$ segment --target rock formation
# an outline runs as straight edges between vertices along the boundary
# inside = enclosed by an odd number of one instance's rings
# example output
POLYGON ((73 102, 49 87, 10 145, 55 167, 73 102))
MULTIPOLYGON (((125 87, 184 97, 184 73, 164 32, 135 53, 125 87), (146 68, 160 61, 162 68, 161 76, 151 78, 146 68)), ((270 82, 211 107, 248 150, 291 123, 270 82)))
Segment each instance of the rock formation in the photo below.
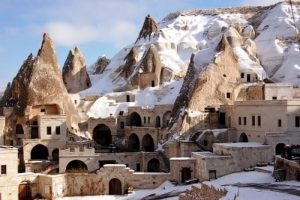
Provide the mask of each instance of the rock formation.
MULTIPOLYGON (((75 130, 79 119, 77 112, 70 99, 63 83, 61 72, 58 65, 53 43, 48 35, 44 33, 42 45, 36 58, 31 53, 24 62, 16 76, 13 80, 10 88, 5 92, 8 96, 3 97, 1 101, 3 101, 5 107, 10 107, 12 110, 12 114, 6 121, 12 121, 12 119, 23 118, 23 122, 30 124, 30 120, 34 117, 34 113, 31 113, 31 108, 35 106, 48 105, 55 105, 58 114, 67 114, 67 125, 70 130, 75 130)), ((9 123, 9 126, 14 126, 14 123, 9 123)), ((5 127, 8 129, 12 129, 12 127, 5 127)))
POLYGON ((158 28, 156 23, 150 15, 147 15, 145 18, 145 19, 142 29, 140 31, 139 35, 137 39, 137 41, 142 38, 146 39, 148 37, 150 38, 151 33, 157 32, 158 28))
POLYGON ((101 56, 101 58, 100 56, 94 65, 94 70, 93 74, 102 74, 106 67, 110 62, 110 59, 106 58, 106 56, 101 56))
POLYGON ((88 74, 86 70, 86 67, 84 57, 80 51, 76 46, 73 50, 70 50, 67 58, 64 64, 63 69, 63 80, 68 92, 71 93, 77 93, 81 91, 90 87, 91 86, 91 82, 88 74))
POLYGON ((204 112, 206 107, 213 107, 217 108, 221 105, 233 103, 233 96, 237 95, 235 90, 240 84, 240 76, 238 64, 231 47, 230 44, 235 45, 237 44, 236 38, 232 38, 230 34, 225 34, 216 49, 217 52, 219 52, 212 62, 200 70, 195 70, 195 68, 192 57, 190 65, 182 87, 180 93, 175 102, 170 126, 174 125, 171 130, 171 132, 176 133, 180 132, 181 133, 192 132, 197 130, 197 125, 199 122, 198 118, 193 119, 188 116, 186 112, 193 111, 204 112), (230 98, 226 98, 228 92, 230 98))

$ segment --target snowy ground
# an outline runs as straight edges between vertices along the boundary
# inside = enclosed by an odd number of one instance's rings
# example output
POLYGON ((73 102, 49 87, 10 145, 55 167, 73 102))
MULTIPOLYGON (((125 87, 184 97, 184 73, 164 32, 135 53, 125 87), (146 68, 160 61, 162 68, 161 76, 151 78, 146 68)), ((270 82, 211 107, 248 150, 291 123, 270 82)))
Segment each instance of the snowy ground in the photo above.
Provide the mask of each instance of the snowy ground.
MULTIPOLYGON (((274 178, 271 175, 271 173, 266 173, 254 171, 250 172, 244 172, 234 173, 220 178, 210 182, 214 185, 219 185, 226 186, 227 189, 235 191, 238 189, 239 196, 238 196, 237 200, 269 200, 299 200, 300 198, 300 182, 293 181, 275 182, 274 178), (299 196, 293 195, 290 194, 290 191, 297 192, 299 196), (252 186, 253 182, 256 185, 252 186), (264 188, 260 188, 261 185, 264 188)), ((182 192, 191 187, 191 185, 174 186, 169 182, 165 182, 164 184, 157 188, 153 190, 135 190, 132 194, 124 196, 107 196, 109 195, 101 196, 77 197, 65 197, 61 200, 99 200, 103 199, 108 200, 137 200, 147 196, 153 194, 159 195, 171 192, 178 193, 182 192)), ((165 199, 172 200, 178 199, 178 196, 174 197, 167 198, 165 199)), ((195 184, 195 186, 200 186, 200 184, 195 184)))

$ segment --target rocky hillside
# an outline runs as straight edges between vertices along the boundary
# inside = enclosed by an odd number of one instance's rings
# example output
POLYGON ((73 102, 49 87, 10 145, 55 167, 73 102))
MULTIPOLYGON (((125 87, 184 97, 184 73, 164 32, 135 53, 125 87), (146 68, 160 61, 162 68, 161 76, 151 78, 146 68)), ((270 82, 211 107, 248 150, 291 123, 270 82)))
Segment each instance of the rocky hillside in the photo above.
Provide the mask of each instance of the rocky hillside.
MULTIPOLYGON (((185 131, 197 125, 198 115, 207 106, 217 107, 221 104, 226 104, 237 98, 242 83, 247 81, 239 79, 242 74, 248 74, 252 77, 250 83, 268 78, 275 82, 288 82, 300 86, 299 43, 298 27, 300 28, 299 14, 300 4, 295 1, 293 7, 293 16, 290 4, 283 2, 271 6, 263 7, 247 7, 206 10, 194 10, 171 13, 159 23, 155 22, 151 16, 147 16, 136 41, 124 48, 112 58, 109 64, 101 69, 102 74, 92 75, 92 87, 80 93, 81 96, 99 95, 106 96, 110 102, 127 94, 135 95, 135 101, 130 103, 112 103, 110 109, 116 111, 122 110, 126 111, 128 106, 149 106, 165 104, 175 104, 173 112, 173 122, 178 125, 177 121, 181 118, 180 128, 185 131)), ((91 109, 104 109, 104 97, 94 104, 91 109)), ((104 114, 89 109, 88 113, 93 113, 93 117, 105 117, 104 114)))

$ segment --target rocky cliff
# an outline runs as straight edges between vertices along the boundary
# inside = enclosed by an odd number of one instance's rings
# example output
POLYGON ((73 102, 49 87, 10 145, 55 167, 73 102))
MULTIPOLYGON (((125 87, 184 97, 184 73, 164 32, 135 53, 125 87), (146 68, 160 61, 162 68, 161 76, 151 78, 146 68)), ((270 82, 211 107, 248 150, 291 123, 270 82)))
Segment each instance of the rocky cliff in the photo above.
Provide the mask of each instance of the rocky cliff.
MULTIPOLYGON (((13 80, 10 88, 7 89, 7 96, 1 100, 5 101, 4 106, 9 107, 13 109, 12 115, 8 120, 18 117, 23 117, 27 116, 25 120, 30 120, 31 113, 30 108, 34 106, 49 105, 55 105, 57 108, 58 114, 67 114, 67 124, 71 131, 76 129, 79 118, 77 112, 70 99, 62 79, 62 74, 58 65, 53 43, 48 35, 44 33, 42 44, 35 58, 31 53, 24 62, 16 76, 13 80)), ((13 126, 13 123, 9 126, 13 126)))
POLYGON ((77 93, 81 91, 90 87, 91 85, 90 77, 89 76, 86 69, 86 66, 84 57, 80 50, 76 47, 72 50, 70 50, 66 60, 63 67, 63 81, 69 93, 77 93))

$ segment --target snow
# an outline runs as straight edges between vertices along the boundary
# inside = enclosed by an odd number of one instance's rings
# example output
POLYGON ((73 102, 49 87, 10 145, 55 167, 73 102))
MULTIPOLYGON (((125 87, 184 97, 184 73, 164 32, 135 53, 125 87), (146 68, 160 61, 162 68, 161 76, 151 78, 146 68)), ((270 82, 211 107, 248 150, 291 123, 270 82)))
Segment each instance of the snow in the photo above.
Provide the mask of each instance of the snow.
MULTIPOLYGON (((238 183, 247 184, 255 183, 260 184, 271 184, 280 185, 279 188, 300 187, 300 182, 293 181, 275 182, 275 180, 270 173, 265 173, 252 171, 250 172, 244 172, 234 173, 217 179, 209 182, 204 182, 206 185, 213 186, 216 188, 225 188, 228 192, 225 197, 221 198, 221 200, 232 200, 236 196, 236 200, 251 200, 255 199, 260 200, 270 199, 275 200, 295 200, 300 197, 280 192, 276 192, 266 189, 256 189, 252 187, 237 187, 232 185, 236 184, 240 184, 238 183)), ((138 200, 152 194, 161 195, 170 192, 183 192, 187 190, 185 189, 190 189, 192 185, 180 185, 176 186, 167 181, 157 188, 153 189, 142 189, 134 190, 132 194, 121 196, 103 195, 99 196, 71 197, 65 197, 60 200, 91 200, 95 199, 99 200, 103 199, 114 200, 116 199, 121 200, 138 200)), ((167 198, 170 199, 178 199, 178 196, 167 198)), ((201 184, 192 184, 197 187, 201 187, 201 184)))
POLYGON ((220 145, 228 147, 239 147, 244 148, 259 147, 265 147, 268 145, 259 144, 261 143, 249 142, 239 142, 237 143, 217 143, 217 145, 220 145))

